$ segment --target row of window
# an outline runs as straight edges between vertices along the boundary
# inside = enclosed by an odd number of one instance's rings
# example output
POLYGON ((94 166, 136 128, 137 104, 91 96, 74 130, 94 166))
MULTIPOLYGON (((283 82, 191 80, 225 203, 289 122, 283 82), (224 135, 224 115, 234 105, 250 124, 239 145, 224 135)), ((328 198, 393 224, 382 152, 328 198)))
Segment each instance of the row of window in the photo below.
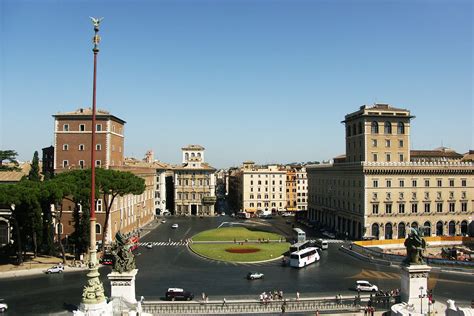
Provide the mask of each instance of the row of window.
MULTIPOLYGON (((79 124, 79 128, 78 131, 85 132, 86 130, 86 125, 84 124, 79 124)), ((73 129, 71 129, 69 124, 63 124, 63 131, 70 131, 73 129)), ((102 124, 96 124, 96 131, 98 132, 103 131, 102 126, 102 124)), ((115 132, 116 130, 116 129, 115 125, 112 125, 112 132, 115 132)), ((120 129, 119 130, 120 132, 120 129)))
MULTIPOLYGON (((392 160, 392 154, 390 153, 386 153, 385 156, 385 161, 387 162, 391 162, 392 160)), ((404 162, 404 154, 400 153, 398 153, 398 162, 404 162)), ((378 153, 372 153, 372 160, 375 162, 379 161, 378 160, 378 153)))
MULTIPOLYGON (((282 178, 283 176, 284 175, 280 174, 279 173, 278 178, 282 178)), ((267 174, 263 175, 267 178, 269 177, 269 174, 267 174)), ((261 174, 257 174, 259 175, 255 175, 259 178, 261 177, 261 174)), ((252 178, 255 176, 252 174, 250 174, 250 177, 252 178)), ((272 178, 275 178, 275 174, 272 174, 272 178)))
MULTIPOLYGON (((455 187, 455 179, 448 179, 449 187, 455 187)), ((418 185, 418 180, 416 179, 412 179, 411 182, 411 186, 413 187, 417 187, 418 185)), ((437 179, 436 182, 436 186, 438 187, 442 187, 443 185, 443 180, 441 179, 437 179)), ((375 188, 379 187, 379 180, 374 178, 373 183, 373 187, 375 188)), ((404 179, 400 179, 398 183, 401 188, 405 187, 405 181, 404 179)), ((392 187, 392 180, 390 179, 386 179, 386 187, 392 187)), ((424 187, 430 187, 430 180, 425 178, 424 183, 424 187)), ((461 187, 466 187, 467 185, 467 180, 465 179, 461 179, 461 187)))
POLYGON ((177 199, 180 200, 182 199, 187 200, 203 200, 201 199, 205 196, 209 196, 209 193, 177 193, 177 199))
MULTIPOLYGON (((79 144, 78 146, 78 150, 81 151, 85 151, 86 149, 85 145, 83 144, 79 144)), ((63 151, 68 151, 70 147, 69 148, 69 144, 63 144, 63 151)), ((96 151, 101 151, 102 147, 101 144, 96 144, 96 151)), ((112 145, 112 151, 115 151, 115 145, 112 145)), ((119 146, 119 152, 121 152, 121 146, 119 146)))
MULTIPOLYGON (((378 147, 378 140, 376 139, 372 139, 372 147, 378 147)), ((387 139, 385 141, 385 147, 390 148, 391 146, 391 140, 387 139)), ((404 141, 402 140, 398 140, 398 146, 399 148, 403 148, 404 146, 404 141)))
MULTIPOLYGON (((264 202, 263 205, 265 207, 269 207, 270 205, 270 203, 268 202, 264 202)), ((277 205, 277 203, 276 202, 272 202, 271 205, 271 207, 276 207, 277 205)), ((261 202, 257 202, 259 203, 256 203, 257 208, 258 207, 262 207, 262 203, 261 202)), ((255 203, 251 202, 250 204, 249 202, 249 207, 255 207, 255 203)), ((281 201, 279 204, 279 207, 282 207, 283 205, 283 204, 281 201)))
MULTIPOLYGON (((430 221, 425 221, 422 227, 424 236, 430 236, 434 235, 439 236, 443 236, 445 233, 445 229, 447 229, 447 235, 451 236, 455 236, 457 233, 461 235, 467 235, 468 231, 468 222, 465 220, 458 222, 459 231, 457 228, 456 222, 453 220, 446 222, 438 221, 433 228, 430 221)), ((382 224, 380 225, 376 223, 372 224, 371 231, 373 237, 380 238, 380 229, 384 227, 384 235, 385 239, 391 239, 395 237, 400 239, 406 237, 407 227, 418 228, 418 223, 414 222, 409 225, 402 222, 394 227, 391 223, 382 224), (394 235, 394 228, 398 228, 398 234, 394 235)))
MULTIPOLYGON (((261 191, 261 187, 257 187, 257 192, 260 192, 261 191)), ((252 187, 250 187, 250 192, 254 192, 254 188, 252 187)), ((279 187, 279 192, 283 192, 283 188, 281 187, 279 187)), ((265 186, 265 192, 268 192, 269 191, 267 186, 266 188, 265 186)), ((272 187, 272 192, 275 192, 275 187, 272 187)))
MULTIPOLYGON (((442 192, 438 191, 437 193, 436 191, 436 200, 442 200, 443 196, 442 192)), ((449 191, 449 200, 453 200, 455 199, 455 195, 454 191, 449 191)), ((430 200, 430 192, 424 192, 424 200, 430 200)), ((461 200, 465 200, 467 196, 467 195, 466 191, 462 191, 461 194, 461 200)), ((372 197, 373 201, 378 199, 378 192, 374 192, 372 193, 372 197)), ((392 193, 390 192, 386 192, 386 200, 391 200, 392 198, 392 193)), ((405 193, 403 192, 399 192, 399 200, 404 200, 405 198, 405 193)), ((412 200, 417 200, 417 192, 412 192, 411 197, 412 200)))
MULTIPOLYGON (((63 168, 67 168, 70 167, 69 161, 67 160, 63 160, 62 162, 62 166, 63 168)), ((83 160, 79 160, 78 163, 79 168, 84 169, 85 167, 85 161, 83 160)), ((95 166, 98 167, 102 166, 101 165, 101 160, 96 160, 95 162, 95 166)), ((113 166, 113 163, 112 164, 113 166)))
MULTIPOLYGON (((257 183, 258 185, 262 185, 262 181, 260 180, 258 180, 257 183)), ((254 185, 254 181, 252 179, 250 182, 250 185, 254 185)), ((280 186, 281 184, 282 186, 283 182, 281 179, 279 182, 280 186)), ((265 180, 265 185, 268 185, 268 180, 265 180)), ((275 180, 272 180, 272 185, 275 185, 275 180)))
MULTIPOLYGON (((251 199, 255 199, 255 195, 251 194, 250 194, 249 198, 251 199)), ((264 199, 269 199, 269 195, 267 194, 265 194, 264 197, 264 199)), ((259 193, 257 196, 258 201, 259 200, 261 199, 261 195, 259 193)), ((281 193, 279 196, 280 199, 283 199, 283 195, 281 193)), ((272 195, 272 199, 275 199, 275 195, 272 195)))
POLYGON ((180 183, 185 186, 189 186, 189 185, 193 186, 197 185, 201 186, 205 185, 205 186, 209 185, 209 181, 208 179, 204 179, 194 180, 195 179, 190 180, 186 179, 181 181, 178 179, 176 183, 177 186, 181 185, 180 183))
MULTIPOLYGON (((359 134, 363 134, 364 131, 362 122, 359 122, 358 125, 354 124, 346 126, 346 136, 353 136, 359 134)), ((374 120, 371 124, 371 133, 374 134, 378 134, 379 132, 379 123, 375 121, 374 120)), ((384 123, 384 133, 387 134, 392 134, 392 123, 387 121, 385 122, 384 123)), ((405 124, 402 122, 398 122, 397 125, 397 134, 405 134, 405 124)))
MULTIPOLYGON (((456 212, 456 203, 450 202, 448 205, 448 209, 450 213, 456 212)), ((392 214, 392 204, 388 202, 385 206, 385 214, 392 214)), ((405 204, 401 202, 398 206, 398 214, 405 214, 405 204)), ((437 213, 443 213, 443 203, 440 202, 435 204, 437 213)), ((379 204, 372 204, 372 214, 379 214, 379 204)), ((418 213, 418 203, 411 203, 411 213, 418 213)), ((431 203, 424 203, 424 213, 431 213, 431 203)), ((461 202, 461 212, 467 212, 467 202, 461 202)))

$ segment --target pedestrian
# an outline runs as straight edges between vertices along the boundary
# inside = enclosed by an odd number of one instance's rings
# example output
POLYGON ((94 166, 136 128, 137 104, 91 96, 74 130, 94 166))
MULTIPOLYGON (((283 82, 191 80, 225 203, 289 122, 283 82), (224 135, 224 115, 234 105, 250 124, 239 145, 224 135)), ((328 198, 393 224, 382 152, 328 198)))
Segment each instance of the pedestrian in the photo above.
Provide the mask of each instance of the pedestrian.
POLYGON ((296 301, 299 301, 300 295, 300 294, 297 290, 296 295, 296 301))
POLYGON ((226 299, 224 296, 223 300, 223 304, 222 307, 227 306, 226 303, 226 299))
POLYGON ((208 296, 206 293, 205 298, 206 303, 208 303, 208 296))
POLYGON ((319 309, 316 309, 316 313, 315 316, 319 316, 320 314, 319 313, 319 309))
POLYGON ((286 308, 286 304, 284 303, 286 302, 282 303, 281 308, 282 314, 285 314, 286 308))
POLYGON ((368 312, 368 308, 367 305, 364 309, 364 316, 367 316, 368 312))
POLYGON ((206 296, 204 292, 202 292, 202 301, 205 301, 206 296))

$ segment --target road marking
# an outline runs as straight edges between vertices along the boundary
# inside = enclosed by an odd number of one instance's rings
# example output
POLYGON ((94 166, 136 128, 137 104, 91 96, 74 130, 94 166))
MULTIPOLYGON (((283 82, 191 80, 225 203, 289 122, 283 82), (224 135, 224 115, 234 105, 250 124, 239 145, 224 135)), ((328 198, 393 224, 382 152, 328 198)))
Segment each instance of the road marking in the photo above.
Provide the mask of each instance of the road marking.
POLYGON ((400 279, 400 274, 396 273, 370 270, 362 269, 362 271, 355 275, 347 277, 345 278, 362 279, 372 278, 381 279, 392 279, 392 280, 396 279, 400 279))

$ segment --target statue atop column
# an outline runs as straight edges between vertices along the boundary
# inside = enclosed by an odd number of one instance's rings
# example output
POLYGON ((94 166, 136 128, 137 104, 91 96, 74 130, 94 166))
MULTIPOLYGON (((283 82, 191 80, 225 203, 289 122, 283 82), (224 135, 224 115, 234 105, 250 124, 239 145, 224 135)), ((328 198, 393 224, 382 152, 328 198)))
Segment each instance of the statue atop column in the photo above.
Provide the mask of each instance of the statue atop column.
POLYGON ((423 238, 422 239, 423 235, 422 231, 416 228, 410 228, 410 233, 406 239, 404 243, 406 250, 406 259, 402 262, 406 265, 420 265, 425 264, 422 255, 426 247, 426 242, 423 238))
POLYGON ((134 255, 131 250, 132 245, 129 239, 128 239, 118 231, 115 236, 116 241, 112 250, 112 254, 114 255, 114 259, 113 270, 120 273, 126 272, 130 272, 131 270, 135 269, 135 259, 134 255))

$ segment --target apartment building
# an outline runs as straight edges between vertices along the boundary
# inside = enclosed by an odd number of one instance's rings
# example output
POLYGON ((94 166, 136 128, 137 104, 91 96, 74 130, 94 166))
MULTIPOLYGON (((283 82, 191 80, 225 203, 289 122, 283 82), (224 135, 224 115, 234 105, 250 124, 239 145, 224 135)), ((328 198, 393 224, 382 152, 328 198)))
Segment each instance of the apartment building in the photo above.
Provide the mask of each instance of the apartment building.
MULTIPOLYGON (((92 117, 92 110, 89 108, 79 108, 78 110, 71 112, 58 113, 53 116, 55 120, 54 129, 54 169, 56 173, 72 169, 77 169, 90 168, 91 151, 92 117)), ((103 110, 96 111, 96 139, 95 152, 96 150, 95 166, 107 169, 114 166, 121 166, 123 163, 124 153, 124 129, 125 121, 103 110)))
POLYGON ((307 175, 306 168, 303 166, 299 166, 295 168, 295 177, 296 199, 296 209, 299 211, 307 210, 308 206, 307 197, 308 193, 307 182, 307 175))
POLYGON ((413 117, 408 110, 395 108, 387 104, 376 104, 371 107, 363 106, 357 111, 346 115, 344 122, 346 131, 346 155, 337 157, 332 163, 326 164, 307 166, 308 180, 308 216, 310 220, 318 221, 340 233, 346 232, 353 238, 371 237, 381 239, 404 238, 408 233, 410 227, 423 227, 426 235, 465 235, 472 232, 472 219, 474 204, 474 163, 461 161, 462 156, 446 148, 440 148, 430 151, 410 150, 410 124, 413 117))
POLYGON ((177 215, 187 215, 210 216, 214 215, 216 199, 215 190, 216 188, 215 169, 205 162, 204 156, 205 152, 205 148, 199 145, 189 145, 182 148, 182 164, 179 166, 174 166, 172 170, 174 174, 174 209, 171 211, 177 215))

